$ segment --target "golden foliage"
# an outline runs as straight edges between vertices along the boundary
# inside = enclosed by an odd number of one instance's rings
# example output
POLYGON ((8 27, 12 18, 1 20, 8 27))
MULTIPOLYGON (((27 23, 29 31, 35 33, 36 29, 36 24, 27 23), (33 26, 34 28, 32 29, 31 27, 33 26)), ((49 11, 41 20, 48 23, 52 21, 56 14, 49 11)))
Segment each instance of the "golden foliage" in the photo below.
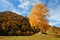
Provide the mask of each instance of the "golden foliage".
POLYGON ((47 31, 45 30, 49 28, 47 18, 46 20, 46 16, 49 16, 48 12, 49 12, 47 7, 45 5, 41 4, 41 6, 38 2, 35 6, 34 4, 34 7, 33 7, 29 16, 29 21, 31 25, 31 27, 39 27, 41 31, 47 31), (47 28, 47 26, 48 26, 48 27, 47 28))

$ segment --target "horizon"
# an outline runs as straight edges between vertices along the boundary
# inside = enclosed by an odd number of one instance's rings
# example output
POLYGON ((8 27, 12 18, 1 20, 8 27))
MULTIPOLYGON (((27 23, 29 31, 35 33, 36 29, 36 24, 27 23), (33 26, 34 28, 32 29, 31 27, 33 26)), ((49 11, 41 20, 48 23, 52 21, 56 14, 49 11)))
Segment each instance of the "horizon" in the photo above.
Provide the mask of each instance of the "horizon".
POLYGON ((59 27, 60 25, 60 17, 59 19, 60 15, 60 10, 59 12, 60 8, 60 0, 0 0, 0 12, 5 11, 12 11, 17 13, 23 16, 29 16, 29 14, 34 5, 38 2, 41 4, 43 3, 48 7, 50 16, 48 19, 50 25, 59 27))

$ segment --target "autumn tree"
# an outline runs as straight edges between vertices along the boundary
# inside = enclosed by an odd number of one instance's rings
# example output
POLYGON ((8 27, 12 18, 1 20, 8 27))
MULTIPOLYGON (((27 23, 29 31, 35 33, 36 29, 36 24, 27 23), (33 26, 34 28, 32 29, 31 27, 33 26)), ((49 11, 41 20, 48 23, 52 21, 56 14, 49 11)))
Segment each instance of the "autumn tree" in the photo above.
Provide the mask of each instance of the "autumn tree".
POLYGON ((41 33, 45 33, 46 31, 46 29, 50 28, 48 24, 48 20, 45 18, 50 15, 48 13, 49 11, 46 5, 37 3, 38 4, 35 4, 30 13, 29 18, 29 22, 31 25, 31 27, 39 27, 41 31, 41 33), (47 26, 48 26, 48 27, 47 28, 47 26))

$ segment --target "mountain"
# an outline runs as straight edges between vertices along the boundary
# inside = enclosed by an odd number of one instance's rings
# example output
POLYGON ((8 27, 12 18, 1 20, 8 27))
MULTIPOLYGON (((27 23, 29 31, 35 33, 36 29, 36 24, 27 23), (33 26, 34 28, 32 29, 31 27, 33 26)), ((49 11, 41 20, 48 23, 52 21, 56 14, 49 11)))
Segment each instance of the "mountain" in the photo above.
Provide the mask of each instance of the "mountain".
POLYGON ((40 31, 41 30, 37 27, 35 28, 33 27, 32 29, 29 23, 28 18, 17 14, 17 13, 12 12, 8 11, 4 11, 6 12, 0 12, 0 35, 24 35, 29 36, 27 35, 32 35, 40 31))

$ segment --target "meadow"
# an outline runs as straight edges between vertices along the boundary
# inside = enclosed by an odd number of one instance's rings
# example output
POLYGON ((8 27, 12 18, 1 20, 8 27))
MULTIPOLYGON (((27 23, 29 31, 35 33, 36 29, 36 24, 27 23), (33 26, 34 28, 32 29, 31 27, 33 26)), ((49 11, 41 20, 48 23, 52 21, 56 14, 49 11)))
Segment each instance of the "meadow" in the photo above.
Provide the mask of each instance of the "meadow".
POLYGON ((38 33, 36 34, 35 34, 31 36, 0 36, 0 40, 60 40, 60 36, 58 35, 54 35, 50 34, 46 35, 38 33))

